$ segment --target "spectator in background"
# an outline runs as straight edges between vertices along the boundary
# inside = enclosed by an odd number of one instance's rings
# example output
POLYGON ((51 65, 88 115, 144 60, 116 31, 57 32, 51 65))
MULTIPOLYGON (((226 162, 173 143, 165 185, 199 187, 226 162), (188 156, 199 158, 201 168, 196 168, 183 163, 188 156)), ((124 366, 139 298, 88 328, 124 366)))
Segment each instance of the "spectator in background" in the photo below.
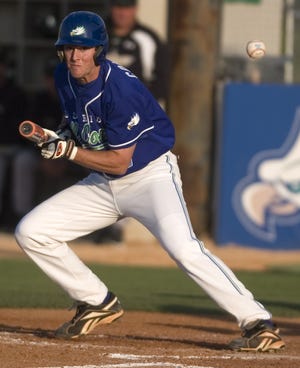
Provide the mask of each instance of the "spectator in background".
POLYGON ((6 55, 4 51, 0 56, 0 127, 1 131, 0 138, 0 214, 1 218, 0 223, 1 228, 7 228, 14 227, 20 216, 25 214, 19 213, 20 209, 26 206, 27 198, 24 198, 23 191, 27 184, 26 180, 24 179, 19 171, 18 161, 21 153, 29 149, 29 145, 21 139, 18 133, 18 129, 19 123, 27 117, 27 113, 28 99, 25 92, 15 82, 11 76, 9 63, 6 59, 6 55))
MULTIPOLYGON (((50 160, 43 160, 37 150, 33 150, 35 156, 23 162, 24 174, 31 177, 26 179, 31 181, 31 186, 27 188, 27 194, 31 200, 31 209, 36 204, 33 202, 41 202, 56 192, 70 185, 74 179, 79 180, 79 174, 86 171, 80 168, 67 161, 61 160, 58 162, 54 162, 50 160)), ((55 86, 54 77, 54 71, 59 61, 59 59, 49 59, 46 64, 43 75, 44 86, 33 95, 31 111, 29 115, 31 120, 43 126, 44 128, 55 131, 62 120, 62 115, 61 108, 55 86)))
POLYGON ((110 44, 107 58, 129 69, 148 87, 156 99, 165 107, 167 102, 168 92, 169 53, 166 45, 154 31, 139 22, 137 18, 138 7, 137 0, 110 0, 110 15, 106 23, 109 36, 110 44))
MULTIPOLYGON (((52 183, 61 183, 57 178, 63 169, 64 163, 59 163, 59 165, 54 167, 53 163, 42 160, 38 152, 32 144, 27 144, 26 148, 19 150, 15 157, 14 164, 12 168, 14 182, 13 187, 15 188, 13 191, 18 198, 14 206, 14 218, 17 220, 22 217, 34 207, 37 201, 41 201, 47 195, 51 194, 51 185, 54 191, 58 188, 52 183)), ((45 84, 43 88, 35 93, 31 97, 30 102, 26 118, 38 123, 49 129, 52 129, 57 126, 57 122, 60 122, 62 117, 59 102, 55 90, 52 73, 57 62, 50 60, 46 66, 44 73, 44 80, 45 84)), ((23 138, 23 144, 27 143, 23 138)), ((13 133, 17 136, 17 131, 13 133)))
MULTIPOLYGON (((159 102, 162 107, 166 109, 168 95, 169 63, 169 54, 167 46, 153 30, 139 22, 137 16, 138 8, 138 4, 137 0, 110 0, 110 15, 106 22, 110 43, 107 58, 127 68, 139 78, 148 88, 159 102)), ((93 234, 93 238, 96 243, 120 243, 122 239, 123 228, 126 220, 123 220, 107 228, 99 230, 93 234)))
POLYGON ((33 101, 32 113, 32 117, 33 121, 39 123, 48 129, 52 130, 56 130, 57 127, 62 118, 61 108, 55 87, 54 78, 53 76, 55 68, 59 61, 57 57, 57 59, 49 59, 45 66, 43 78, 44 82, 43 88, 35 93, 33 101))
MULTIPOLYGON (((43 87, 33 95, 30 119, 35 122, 50 130, 55 130, 61 121, 62 119, 62 115, 60 105, 55 87, 53 74, 59 59, 49 59, 46 64, 43 75, 43 87)), ((50 161, 42 160, 38 152, 34 152, 36 156, 35 160, 29 161, 26 164, 31 165, 33 161, 39 160, 34 174, 32 177, 32 187, 31 192, 36 192, 36 198, 31 198, 34 200, 41 201, 59 189, 57 186, 62 182, 58 179, 68 164, 67 162, 61 162, 57 165, 50 161)))
POLYGON ((0 227, 4 230, 13 230, 17 222, 39 202, 76 180, 86 172, 71 163, 63 160, 55 164, 49 160, 42 160, 38 152, 32 144, 21 138, 18 132, 18 127, 21 121, 29 119, 38 123, 51 130, 55 130, 62 119, 61 109, 54 83, 53 73, 58 60, 50 59, 46 65, 44 72, 44 87, 29 98, 23 89, 18 86, 10 76, 9 66, 5 60, 5 55, 0 55, 0 125, 1 129, 0 140, 0 227), (60 180, 61 174, 68 170, 68 174, 63 176, 65 180, 60 180))

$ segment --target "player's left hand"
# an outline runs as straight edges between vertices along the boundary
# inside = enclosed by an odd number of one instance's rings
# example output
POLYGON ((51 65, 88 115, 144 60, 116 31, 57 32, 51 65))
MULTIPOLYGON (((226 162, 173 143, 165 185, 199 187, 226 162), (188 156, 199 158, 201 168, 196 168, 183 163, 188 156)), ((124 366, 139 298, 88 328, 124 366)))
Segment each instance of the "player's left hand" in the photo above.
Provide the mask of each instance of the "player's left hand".
POLYGON ((77 151, 74 140, 70 139, 65 141, 59 138, 51 140, 50 140, 41 145, 41 154, 44 158, 49 159, 66 158, 72 160, 74 159, 77 151))

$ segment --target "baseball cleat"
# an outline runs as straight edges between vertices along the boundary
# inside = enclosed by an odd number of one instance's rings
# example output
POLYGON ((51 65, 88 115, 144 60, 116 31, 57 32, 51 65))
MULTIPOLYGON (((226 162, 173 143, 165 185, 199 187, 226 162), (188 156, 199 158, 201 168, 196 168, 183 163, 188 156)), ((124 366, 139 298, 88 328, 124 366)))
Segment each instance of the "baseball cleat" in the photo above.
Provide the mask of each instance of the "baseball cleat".
POLYGON ((281 338, 279 334, 279 329, 275 327, 271 320, 257 320, 246 325, 242 333, 242 337, 237 339, 232 340, 229 345, 229 348, 236 351, 251 352, 274 352, 279 350, 285 347, 285 343, 281 338))
POLYGON ((56 338, 73 339, 89 333, 98 325, 107 324, 111 323, 122 316, 124 312, 120 303, 117 297, 113 293, 109 292, 105 300, 102 304, 95 306, 90 305, 86 303, 80 302, 76 303, 76 312, 74 316, 71 321, 65 323, 60 327, 56 330, 54 334, 56 338))

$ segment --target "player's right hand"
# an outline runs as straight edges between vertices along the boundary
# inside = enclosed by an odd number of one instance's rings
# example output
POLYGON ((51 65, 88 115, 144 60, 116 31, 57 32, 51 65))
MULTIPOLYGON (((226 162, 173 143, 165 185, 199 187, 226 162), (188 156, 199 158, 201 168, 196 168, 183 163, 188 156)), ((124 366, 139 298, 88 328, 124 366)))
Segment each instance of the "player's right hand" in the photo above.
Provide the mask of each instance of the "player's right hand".
POLYGON ((68 159, 73 160, 76 155, 77 151, 74 140, 68 139, 70 140, 63 140, 59 138, 55 139, 53 139, 46 142, 42 144, 41 149, 41 154, 44 158, 49 159, 55 159, 62 158, 64 157, 68 159))

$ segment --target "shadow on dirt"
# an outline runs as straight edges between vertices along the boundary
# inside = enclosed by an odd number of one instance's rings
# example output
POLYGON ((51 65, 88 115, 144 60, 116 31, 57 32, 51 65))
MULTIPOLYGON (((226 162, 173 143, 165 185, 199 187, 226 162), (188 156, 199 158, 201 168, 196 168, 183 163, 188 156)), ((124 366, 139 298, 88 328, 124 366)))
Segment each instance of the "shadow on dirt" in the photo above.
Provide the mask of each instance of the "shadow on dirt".
POLYGON ((54 331, 52 330, 39 329, 27 328, 20 326, 12 326, 1 324, 0 325, 0 332, 5 332, 21 334, 31 334, 38 337, 47 338, 54 338, 54 331))
MULTIPOLYGON (((157 342, 165 343, 163 342, 174 343, 180 343, 186 345, 197 347, 201 347, 205 349, 216 350, 229 350, 228 345, 220 343, 214 342, 210 342, 202 340, 198 341, 194 340, 184 339, 159 337, 155 336, 156 337, 148 336, 126 335, 121 337, 123 341, 124 338, 134 341, 157 342)), ((111 338, 120 338, 120 336, 110 335, 111 338)))

